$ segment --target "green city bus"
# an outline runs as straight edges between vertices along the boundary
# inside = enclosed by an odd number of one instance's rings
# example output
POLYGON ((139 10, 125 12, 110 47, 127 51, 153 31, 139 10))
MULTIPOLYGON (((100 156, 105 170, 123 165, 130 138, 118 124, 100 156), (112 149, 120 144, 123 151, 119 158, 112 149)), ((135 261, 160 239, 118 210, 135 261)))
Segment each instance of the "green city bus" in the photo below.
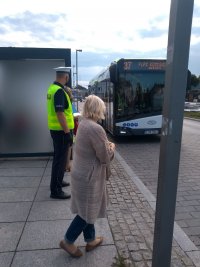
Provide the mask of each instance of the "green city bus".
POLYGON ((102 126, 114 136, 131 135, 149 135, 160 134, 162 125, 162 116, 163 96, 165 77, 166 60, 154 59, 124 59, 122 58, 112 63, 91 80, 88 87, 90 94, 94 94, 102 98, 106 105, 106 116, 102 126))

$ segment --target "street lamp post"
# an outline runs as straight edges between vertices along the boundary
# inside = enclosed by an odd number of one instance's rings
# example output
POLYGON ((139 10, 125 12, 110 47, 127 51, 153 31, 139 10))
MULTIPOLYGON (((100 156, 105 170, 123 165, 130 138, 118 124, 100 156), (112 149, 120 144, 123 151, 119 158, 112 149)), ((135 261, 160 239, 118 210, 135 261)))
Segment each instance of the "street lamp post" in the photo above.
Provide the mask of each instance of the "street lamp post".
POLYGON ((75 76, 76 74, 74 70, 75 66, 74 64, 73 66, 73 90, 75 87, 75 76))
POLYGON ((76 49, 76 82, 77 96, 77 112, 78 110, 78 52, 82 52, 82 49, 76 49))

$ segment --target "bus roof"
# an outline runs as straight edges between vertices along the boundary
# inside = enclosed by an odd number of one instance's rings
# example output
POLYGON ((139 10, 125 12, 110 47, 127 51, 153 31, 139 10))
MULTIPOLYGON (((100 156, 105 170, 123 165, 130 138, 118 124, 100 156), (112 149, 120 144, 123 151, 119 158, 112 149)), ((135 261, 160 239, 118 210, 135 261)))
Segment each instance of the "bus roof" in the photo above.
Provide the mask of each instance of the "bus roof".
POLYGON ((167 60, 162 58, 158 59, 152 58, 145 59, 145 58, 140 59, 142 58, 120 58, 110 63, 110 65, 101 70, 89 83, 89 86, 92 86, 96 83, 94 82, 99 82, 107 79, 108 77, 109 79, 109 70, 110 66, 114 65, 115 64, 119 64, 119 63, 124 61, 134 62, 162 62, 167 60))

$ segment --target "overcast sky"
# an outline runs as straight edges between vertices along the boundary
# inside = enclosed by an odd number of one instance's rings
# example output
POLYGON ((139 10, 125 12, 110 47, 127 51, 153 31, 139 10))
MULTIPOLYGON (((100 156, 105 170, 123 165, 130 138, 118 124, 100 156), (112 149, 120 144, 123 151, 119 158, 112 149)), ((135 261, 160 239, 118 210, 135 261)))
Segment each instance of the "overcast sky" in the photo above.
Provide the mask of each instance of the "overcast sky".
MULTIPOLYGON (((78 62, 79 84, 86 86, 91 79, 103 68, 108 65, 112 61, 118 58, 166 58, 170 6, 171 0, 126 0, 122 1, 112 0, 103 0, 99 1, 91 0, 16 0, 0 0, 0 47, 6 47, 10 46, 17 47, 29 47, 70 48, 72 53, 72 65, 75 65, 75 53, 76 49, 82 49, 82 53, 78 52, 78 62)), ((189 67, 192 73, 198 76, 200 75, 200 0, 194 0, 194 9, 190 50, 189 67)))

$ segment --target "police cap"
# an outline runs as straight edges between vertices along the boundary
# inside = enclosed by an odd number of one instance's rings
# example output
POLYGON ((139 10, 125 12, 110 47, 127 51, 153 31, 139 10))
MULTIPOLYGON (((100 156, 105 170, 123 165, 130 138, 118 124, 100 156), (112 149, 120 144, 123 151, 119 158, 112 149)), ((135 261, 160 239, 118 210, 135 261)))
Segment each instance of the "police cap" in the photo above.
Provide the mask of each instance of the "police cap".
POLYGON ((68 73, 69 75, 71 68, 72 67, 58 67, 53 69, 57 72, 55 73, 68 73))

